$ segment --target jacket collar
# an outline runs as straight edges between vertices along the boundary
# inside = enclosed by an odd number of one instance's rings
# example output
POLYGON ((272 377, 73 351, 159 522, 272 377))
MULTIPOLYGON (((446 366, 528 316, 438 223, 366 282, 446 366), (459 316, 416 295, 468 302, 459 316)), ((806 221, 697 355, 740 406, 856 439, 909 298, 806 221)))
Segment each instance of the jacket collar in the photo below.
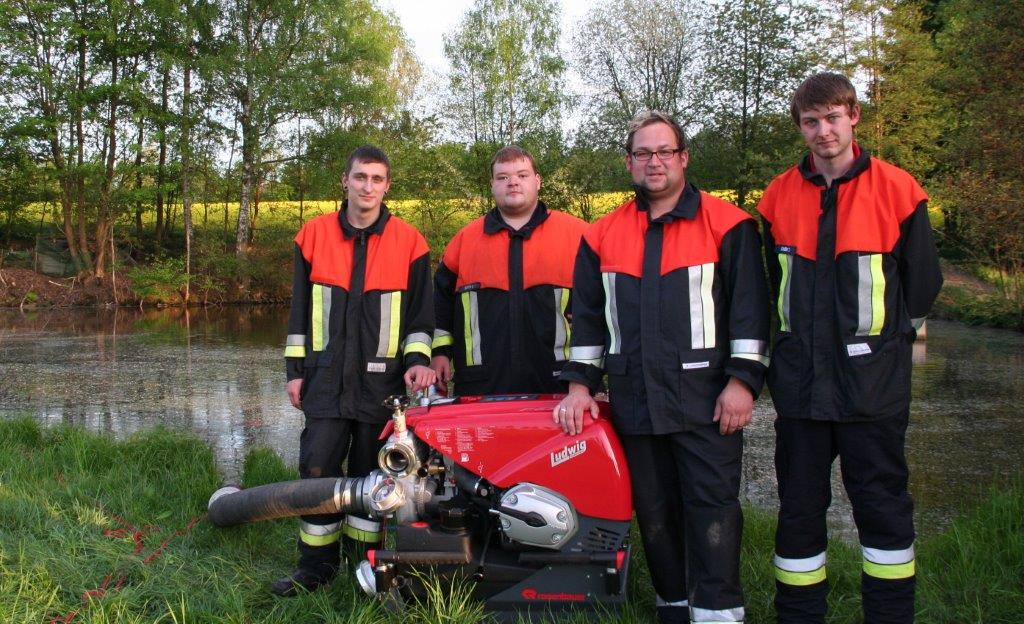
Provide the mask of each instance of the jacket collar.
MULTIPOLYGON (((854 141, 853 146, 855 156, 855 160, 848 170, 841 176, 833 180, 833 184, 846 182, 854 178, 867 170, 870 164, 870 154, 868 150, 862 148, 854 141)), ((809 153, 804 156, 799 165, 799 171, 804 179, 818 186, 827 186, 824 176, 815 170, 812 155, 809 153)))
POLYGON ((350 224, 345 215, 346 209, 344 208, 338 212, 338 216, 342 229, 343 235, 346 240, 351 239, 359 235, 363 236, 375 234, 379 235, 383 233, 386 224, 390 217, 389 211, 386 205, 382 203, 380 213, 377 219, 369 226, 362 229, 356 228, 350 224))
MULTIPOLYGON (((696 186, 691 183, 687 183, 676 205, 672 210, 658 218, 652 220, 653 222, 670 223, 677 219, 694 219, 700 205, 700 193, 696 186)), ((637 185, 633 185, 636 196, 636 205, 638 211, 649 213, 650 205, 646 190, 637 185)))
POLYGON ((529 239, 535 229, 545 221, 549 215, 549 211, 543 201, 539 201, 529 221, 517 230, 514 230, 503 218, 498 207, 493 208, 485 215, 484 222, 484 232, 489 235, 495 234, 504 229, 508 231, 510 236, 518 236, 524 239, 529 239))

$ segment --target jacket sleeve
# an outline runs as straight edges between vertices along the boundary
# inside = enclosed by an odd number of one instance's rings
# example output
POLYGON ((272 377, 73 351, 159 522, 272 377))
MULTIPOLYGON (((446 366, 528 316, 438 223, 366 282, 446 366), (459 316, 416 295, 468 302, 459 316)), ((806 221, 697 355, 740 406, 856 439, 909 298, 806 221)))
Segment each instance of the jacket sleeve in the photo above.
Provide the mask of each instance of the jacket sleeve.
POLYGON ((927 201, 922 201, 900 227, 901 231, 898 258, 898 269, 905 304, 915 330, 920 329, 941 288, 943 281, 935 242, 927 211, 927 201))
POLYGON ((762 246, 755 221, 746 218, 726 233, 721 242, 721 263, 725 288, 728 300, 728 330, 730 354, 725 366, 725 374, 743 381, 752 390, 756 399, 762 389, 769 361, 769 339, 770 321, 768 293, 761 253, 762 246))
POLYGON ((431 354, 431 338, 434 328, 433 296, 430 275, 430 259, 428 251, 414 260, 410 266, 409 273, 407 319, 402 345, 404 357, 404 365, 406 369, 416 365, 429 365, 431 354))
POLYGON ((311 267, 302 254, 301 250, 296 243, 294 250, 294 261, 292 291, 285 351, 286 375, 289 381, 303 377, 306 350, 306 340, 310 318, 309 307, 311 291, 310 274, 311 267))
POLYGON ((572 325, 570 359, 564 366, 559 378, 563 381, 585 384, 593 393, 599 388, 603 375, 603 364, 606 330, 604 316, 605 296, 602 284, 599 258, 584 238, 580 245, 575 261, 571 307, 572 325))
POLYGON ((434 311, 436 323, 432 341, 433 355, 441 355, 451 359, 453 355, 453 337, 456 302, 455 289, 457 279, 456 275, 442 260, 439 264, 434 277, 434 311))
POLYGON ((778 301, 778 288, 781 278, 781 269, 778 256, 775 249, 775 242, 771 232, 771 224, 767 219, 762 216, 761 221, 763 236, 763 242, 764 258, 768 276, 770 302, 778 301))

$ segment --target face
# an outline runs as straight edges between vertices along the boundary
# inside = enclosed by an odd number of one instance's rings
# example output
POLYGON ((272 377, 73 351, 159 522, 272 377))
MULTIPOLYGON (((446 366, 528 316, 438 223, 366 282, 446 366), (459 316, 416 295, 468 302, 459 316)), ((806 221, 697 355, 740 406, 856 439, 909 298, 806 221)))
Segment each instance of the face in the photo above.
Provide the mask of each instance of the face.
POLYGON ((349 172, 343 179, 343 185, 346 191, 348 207, 359 212, 371 212, 379 209, 382 203, 384 195, 390 189, 390 181, 387 167, 382 163, 356 161, 349 172))
MULTIPOLYGON (((681 192, 685 183, 685 170, 688 164, 688 152, 684 151, 676 153, 664 160, 655 153, 647 162, 641 162, 630 154, 626 156, 626 166, 635 184, 645 189, 651 198, 671 197, 681 192)), ((632 152, 656 152, 660 150, 673 150, 679 148, 678 140, 672 128, 667 124, 659 122, 645 126, 635 132, 633 139, 632 152)))
POLYGON ((851 112, 846 104, 820 105, 800 112, 800 132, 806 144, 816 157, 825 160, 830 160, 843 156, 852 155, 852 145, 854 137, 854 128, 859 121, 860 107, 856 105, 851 112))
POLYGON ((533 211, 538 201, 538 194, 541 183, 541 177, 534 170, 529 160, 525 159, 519 159, 514 161, 494 163, 491 180, 492 194, 499 209, 503 214, 518 215, 533 211))

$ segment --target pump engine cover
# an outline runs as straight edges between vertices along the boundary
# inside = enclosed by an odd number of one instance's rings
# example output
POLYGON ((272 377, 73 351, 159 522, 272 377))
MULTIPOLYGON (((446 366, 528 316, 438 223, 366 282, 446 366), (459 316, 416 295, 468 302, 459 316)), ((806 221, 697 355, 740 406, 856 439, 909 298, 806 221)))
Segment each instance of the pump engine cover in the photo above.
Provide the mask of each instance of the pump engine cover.
POLYGON ((559 549, 575 535, 578 525, 576 515, 570 503, 553 491, 530 484, 521 484, 507 490, 501 498, 501 509, 498 514, 502 531, 511 540, 521 544, 553 549, 559 549), (529 523, 522 518, 528 515, 537 521, 529 523), (514 516, 504 510, 514 512, 514 516))

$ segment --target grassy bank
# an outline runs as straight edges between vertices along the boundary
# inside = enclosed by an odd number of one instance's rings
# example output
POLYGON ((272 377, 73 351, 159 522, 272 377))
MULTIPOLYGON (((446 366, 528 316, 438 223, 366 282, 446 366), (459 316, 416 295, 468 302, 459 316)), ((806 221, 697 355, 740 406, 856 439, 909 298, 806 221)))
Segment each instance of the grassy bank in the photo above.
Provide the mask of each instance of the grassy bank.
MULTIPOLYGON (((213 527, 202 516, 208 496, 220 484, 210 451, 194 438, 165 431, 150 432, 120 443, 73 428, 41 429, 31 420, 0 421, 0 615, 0 622, 148 623, 227 622, 459 623, 480 621, 479 612, 445 587, 446 601, 396 617, 361 595, 351 578, 341 578, 327 590, 289 600, 275 599, 267 593, 267 582, 293 565, 295 523, 287 520, 225 530, 213 527)), ((1024 486, 1019 482, 1002 490, 958 521, 943 535, 923 537, 919 543, 919 621, 929 623, 1018 623, 1024 608, 1024 486)), ((755 509, 747 514, 743 561, 749 623, 770 622, 773 585, 770 563, 773 520, 755 509)), ((859 622, 859 552, 845 545, 832 545, 829 568, 833 582, 831 623, 859 622)), ((653 622, 652 591, 641 559, 636 560, 631 584, 633 606, 621 616, 603 621, 653 622)), ((247 458, 243 481, 247 486, 295 477, 271 452, 257 451, 247 458)), ((594 622, 594 617, 579 616, 565 621, 594 622)))

